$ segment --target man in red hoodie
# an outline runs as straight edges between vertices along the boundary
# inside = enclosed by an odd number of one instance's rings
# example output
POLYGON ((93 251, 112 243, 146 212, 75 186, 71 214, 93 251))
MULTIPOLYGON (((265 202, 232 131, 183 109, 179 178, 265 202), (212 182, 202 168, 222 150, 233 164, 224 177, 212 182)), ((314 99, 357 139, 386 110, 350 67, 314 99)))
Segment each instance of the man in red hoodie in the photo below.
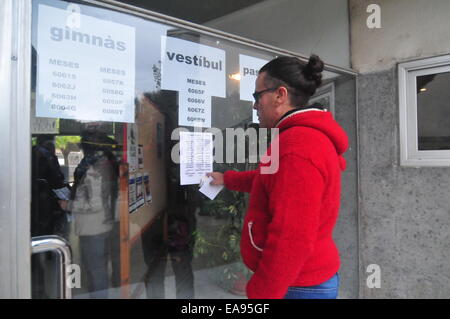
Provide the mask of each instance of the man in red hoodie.
POLYGON ((213 178, 212 184, 223 185, 232 190, 250 192, 250 198, 241 239, 241 252, 244 262, 254 273, 246 288, 248 297, 265 299, 280 298, 300 299, 307 298, 337 298, 339 283, 339 274, 340 260, 338 251, 332 237, 332 232, 337 220, 340 201, 341 179, 341 171, 345 169, 345 161, 342 155, 348 148, 348 139, 346 133, 333 118, 331 113, 325 110, 319 105, 308 106, 308 100, 321 84, 323 63, 317 55, 312 55, 305 66, 295 57, 280 57, 269 62, 260 71, 255 84, 256 90, 253 95, 255 99, 254 107, 257 111, 261 128, 278 128, 279 134, 272 142, 267 153, 271 161, 267 163, 260 163, 257 170, 244 172, 227 171, 223 174, 216 172, 207 174, 213 178), (277 161, 276 170, 270 173, 264 173, 264 166, 273 166, 273 161, 277 161), (278 151, 270 157, 273 144, 278 143, 278 151))

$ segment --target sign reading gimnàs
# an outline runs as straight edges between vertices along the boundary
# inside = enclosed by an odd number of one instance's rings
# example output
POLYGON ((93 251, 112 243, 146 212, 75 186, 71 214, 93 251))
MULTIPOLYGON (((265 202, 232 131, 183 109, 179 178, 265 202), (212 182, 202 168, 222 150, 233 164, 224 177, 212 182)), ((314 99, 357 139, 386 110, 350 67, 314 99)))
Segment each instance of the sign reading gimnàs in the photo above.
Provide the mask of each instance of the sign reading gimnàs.
POLYGON ((135 29, 132 27, 79 14, 79 23, 75 26, 68 22, 73 14, 70 10, 66 10, 40 5, 38 19, 37 56, 38 56, 37 79, 36 117, 41 117, 99 121, 134 122, 135 60, 135 29))

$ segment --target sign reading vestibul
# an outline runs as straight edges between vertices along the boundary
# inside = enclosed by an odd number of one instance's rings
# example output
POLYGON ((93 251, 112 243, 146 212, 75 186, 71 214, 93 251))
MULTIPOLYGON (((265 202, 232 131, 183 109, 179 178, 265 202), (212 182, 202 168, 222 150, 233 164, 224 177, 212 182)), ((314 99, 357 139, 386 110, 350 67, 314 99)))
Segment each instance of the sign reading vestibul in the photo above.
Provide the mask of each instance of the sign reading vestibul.
POLYGON ((211 127, 211 96, 225 97, 225 51, 211 47, 176 38, 168 37, 163 36, 161 40, 161 61, 162 65, 161 74, 161 85, 162 89, 179 91, 179 119, 178 123, 180 126, 211 127))
POLYGON ((135 29, 129 26, 103 20, 85 15, 80 15, 79 28, 74 26, 68 27, 71 11, 54 8, 44 5, 39 5, 39 11, 37 45, 38 54, 36 112, 37 117, 59 118, 96 121, 94 120, 134 123, 135 65, 135 29))

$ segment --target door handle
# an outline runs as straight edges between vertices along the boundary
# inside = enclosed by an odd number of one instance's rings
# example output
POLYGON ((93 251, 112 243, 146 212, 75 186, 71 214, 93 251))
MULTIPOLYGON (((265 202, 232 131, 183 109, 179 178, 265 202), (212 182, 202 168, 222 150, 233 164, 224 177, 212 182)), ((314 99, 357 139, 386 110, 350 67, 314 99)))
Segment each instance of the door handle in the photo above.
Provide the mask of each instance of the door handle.
POLYGON ((49 235, 47 236, 41 236, 33 237, 31 241, 32 254, 37 254, 47 252, 56 252, 59 262, 59 277, 60 281, 59 294, 61 299, 72 299, 72 293, 71 288, 68 284, 68 269, 72 262, 72 253, 71 248, 68 242, 63 238, 59 236, 53 235, 49 235))

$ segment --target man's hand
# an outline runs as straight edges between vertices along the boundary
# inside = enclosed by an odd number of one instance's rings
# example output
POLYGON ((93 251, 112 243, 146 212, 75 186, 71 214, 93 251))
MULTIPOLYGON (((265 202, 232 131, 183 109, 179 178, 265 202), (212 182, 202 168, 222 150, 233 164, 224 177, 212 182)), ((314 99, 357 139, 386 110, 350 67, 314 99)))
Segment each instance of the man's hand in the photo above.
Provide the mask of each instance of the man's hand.
POLYGON ((62 208, 60 209, 67 210, 68 205, 68 201, 63 200, 59 200, 58 202, 60 207, 62 208))
POLYGON ((209 183, 212 185, 224 185, 224 180, 223 173, 217 172, 210 172, 212 173, 207 173, 206 176, 211 177, 214 179, 209 183))

